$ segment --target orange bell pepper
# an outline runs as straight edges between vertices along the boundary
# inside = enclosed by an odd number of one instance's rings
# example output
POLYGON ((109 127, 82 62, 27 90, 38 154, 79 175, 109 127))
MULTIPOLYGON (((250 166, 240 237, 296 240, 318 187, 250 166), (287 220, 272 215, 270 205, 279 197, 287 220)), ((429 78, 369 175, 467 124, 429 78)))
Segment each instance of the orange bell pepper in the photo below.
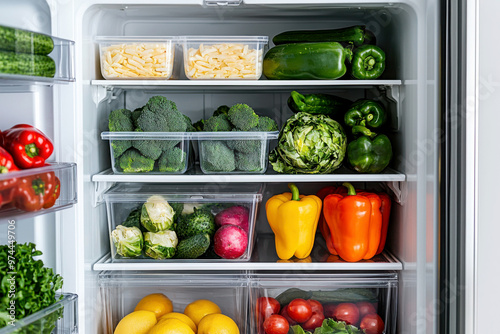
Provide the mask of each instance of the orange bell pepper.
MULTIPOLYGON (((324 217, 323 211, 322 210, 319 220, 318 227, 322 235, 325 240, 327 248, 330 253, 334 255, 338 255, 333 245, 333 242, 330 230, 324 217)), ((322 200, 327 196, 331 194, 338 194, 346 191, 344 187, 326 186, 319 190, 316 195, 318 197, 322 200)))
POLYGON ((375 255, 380 243, 380 237, 382 225, 382 215, 380 212, 381 201, 377 194, 366 193, 356 194, 354 187, 349 183, 344 183, 343 185, 348 189, 347 195, 335 194, 328 195, 324 200, 323 211, 325 219, 330 230, 334 248, 340 257, 344 260, 350 262, 355 262, 365 259, 369 259, 375 255))
POLYGON ((376 255, 381 254, 384 249, 386 241, 391 210, 391 206, 392 202, 389 196, 385 193, 378 193, 379 196, 381 201, 381 205, 380 209, 382 216, 382 224, 380 241, 378 249, 376 253, 376 255))

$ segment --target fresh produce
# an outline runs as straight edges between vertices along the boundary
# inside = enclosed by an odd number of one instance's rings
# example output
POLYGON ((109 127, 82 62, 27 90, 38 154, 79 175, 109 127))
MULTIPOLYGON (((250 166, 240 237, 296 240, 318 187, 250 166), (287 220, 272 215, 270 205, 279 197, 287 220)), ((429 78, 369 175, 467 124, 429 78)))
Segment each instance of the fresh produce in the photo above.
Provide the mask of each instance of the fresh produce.
MULTIPOLYGON (((18 179, 14 177, 10 177, 0 181, 0 208, 5 205, 11 203, 14 198, 14 194, 16 190, 15 186, 18 182, 18 179)), ((0 146, 0 175, 9 173, 18 170, 14 163, 11 155, 4 149, 0 146)), ((0 139, 2 136, 0 132, 0 139)))
POLYGON ((56 200, 60 197, 61 187, 60 180, 59 178, 55 176, 55 181, 53 185, 52 186, 52 182, 49 187, 46 187, 46 194, 44 197, 44 201, 43 208, 46 209, 50 208, 55 205, 56 200))
POLYGON ((292 91, 287 101, 288 106, 294 113, 303 112, 307 112, 311 114, 319 114, 332 115, 345 112, 352 103, 351 101, 334 95, 318 93, 314 94, 301 94, 295 91, 292 91))
POLYGON ((158 160, 158 167, 160 172, 167 172, 174 173, 182 170, 185 168, 185 164, 187 157, 186 153, 181 149, 177 147, 173 147, 165 150, 160 156, 158 160))
MULTIPOLYGON (((363 334, 363 332, 356 327, 348 324, 342 321, 337 321, 333 319, 325 319, 320 327, 315 329, 314 334, 343 334, 347 333, 352 334, 363 334)), ((313 334, 310 332, 304 330, 300 325, 296 325, 291 327, 293 334, 313 334)))
POLYGON ((291 43, 318 42, 340 42, 351 43, 357 46, 367 42, 373 43, 374 36, 370 31, 366 30, 366 27, 362 25, 358 25, 354 26, 336 29, 316 30, 292 31, 283 32, 273 37, 273 43, 276 45, 291 43))
POLYGON ((374 129, 379 128, 386 122, 387 116, 386 112, 381 104, 375 101, 362 99, 357 101, 351 105, 349 109, 344 115, 344 121, 347 126, 352 127, 359 125, 374 129))
POLYGON ((268 317, 264 320, 263 327, 266 334, 287 334, 289 330, 289 324, 287 320, 282 316, 277 314, 273 314, 268 317))
POLYGON ((176 312, 170 312, 165 314, 158 319, 158 322, 160 322, 167 319, 176 319, 181 321, 188 325, 195 334, 197 331, 197 327, 193 320, 186 315, 182 313, 176 312))
MULTIPOLYGON (((205 299, 201 299, 194 301, 187 305, 184 310, 184 314, 188 316, 199 327, 200 322, 205 315, 214 314, 221 314, 221 310, 219 306, 215 303, 209 300, 205 299)), ((198 327, 198 332, 200 328, 198 327)))
MULTIPOLYGON (((110 112, 108 120, 108 126, 109 130, 113 132, 130 131, 134 131, 134 126, 132 120, 132 112, 127 109, 117 109, 110 112)), ((132 146, 132 140, 111 140, 111 148, 113 152, 115 158, 119 157, 128 149, 132 146)))
POLYGON ((261 319, 265 319, 272 315, 273 314, 279 314, 281 307, 280 303, 274 298, 270 297, 260 297, 257 299, 256 308, 256 313, 260 320, 261 319))
POLYGON ((380 254, 384 250, 387 237, 392 202, 391 198, 385 193, 380 192, 376 194, 378 194, 381 201, 381 205, 380 209, 382 216, 382 220, 381 237, 379 246, 376 254, 380 254))
POLYGON ((4 51, 0 51, 0 73, 35 76, 47 77, 51 78, 55 76, 56 70, 56 66, 54 60, 48 56, 44 55, 35 55, 12 52, 4 51))
POLYGON ((227 259, 236 259, 242 256, 245 252, 247 248, 248 244, 248 236, 247 232, 240 227, 235 225, 224 225, 218 229, 215 233, 214 238, 214 250, 216 254, 222 258, 227 259))
POLYGON ((224 141, 202 141, 200 144, 200 150, 203 155, 202 159, 200 155, 200 164, 202 169, 207 171, 218 172, 230 172, 236 169, 236 165, 234 151, 227 147, 224 141))
POLYGON ((154 195, 149 197, 142 207, 141 216, 141 224, 149 231, 153 233, 166 230, 174 230, 175 226, 174 218, 175 212, 173 208, 169 204, 162 196, 154 195))
POLYGON ((384 323, 382 319, 378 314, 374 313, 370 313, 370 314, 365 315, 362 319, 360 323, 360 329, 365 331, 366 334, 380 334, 384 333, 384 323))
POLYGON ((365 193, 357 194, 353 186, 349 183, 342 183, 348 190, 347 197, 340 194, 330 194, 324 200, 324 205, 323 212, 331 233, 334 247, 340 257, 344 260, 350 262, 355 262, 364 259, 369 259, 375 255, 378 249, 382 225, 382 218, 380 210, 381 202, 379 197, 375 194, 365 193))
POLYGON ((191 237, 197 234, 205 233, 212 237, 215 232, 215 222, 214 217, 211 212, 207 210, 194 208, 194 212, 190 214, 182 216, 177 222, 176 231, 178 236, 182 239, 191 237))
POLYGON ((126 227, 119 224, 111 233, 112 240, 115 247, 118 255, 129 258, 140 256, 144 245, 144 241, 142 233, 140 229, 136 227, 126 227))
POLYGON ((373 303, 365 301, 361 301, 363 302, 359 302, 355 303, 359 311, 359 315, 361 319, 362 318, 366 315, 372 313, 376 313, 377 311, 373 303))
POLYGON ((325 305, 329 303, 355 302, 362 301, 377 301, 377 296, 371 289, 357 288, 348 288, 338 289, 331 291, 307 291, 296 288, 291 288, 286 290, 276 297, 282 306, 288 304, 292 299, 300 298, 308 300, 311 299, 315 300, 325 305))
POLYGON ((291 193, 285 193, 273 196, 266 203, 266 213, 268 222, 275 235, 275 243, 277 254, 280 259, 289 259, 294 256, 298 258, 307 258, 311 252, 314 243, 317 226, 322 204, 321 200, 316 195, 304 196, 300 197, 298 188, 292 183, 288 183, 291 193))
POLYGON ((44 172, 37 174, 31 175, 19 178, 14 195, 14 199, 13 199, 15 207, 24 211, 37 211, 43 208, 48 208, 55 203, 55 200, 60 192, 59 188, 60 182, 53 172, 44 172))
POLYGON ((149 334, 163 334, 167 333, 186 334, 195 334, 195 333, 188 324, 178 319, 166 319, 159 322, 146 333, 149 334))
POLYGON ((368 80, 372 80, 376 79, 382 75, 385 69, 385 62, 386 58, 385 53, 382 49, 377 46, 373 45, 369 45, 365 44, 365 45, 360 46, 354 50, 354 54, 352 58, 351 70, 351 74, 355 79, 368 80))
POLYGON ((21 29, 18 29, 4 26, 0 26, 0 49, 2 50, 20 53, 44 55, 51 53, 54 47, 54 43, 51 37, 47 35, 33 32, 21 29))
POLYGON ((341 125, 336 121, 325 115, 314 115, 304 112, 299 112, 288 119, 285 125, 281 130, 279 135, 277 147, 269 154, 269 160, 275 171, 281 173, 298 173, 323 174, 330 173, 341 165, 345 155, 347 144, 347 138, 341 125))
POLYGON ((344 48, 339 42, 317 42, 315 43, 304 43, 284 44, 273 47, 268 51, 264 57, 263 66, 263 73, 268 79, 277 80, 286 80, 337 79, 345 75, 347 71, 346 60, 350 61, 352 57, 352 52, 350 48, 344 48))
POLYGON ((148 232, 144 233, 144 250, 146 255, 152 258, 157 259, 166 259, 174 257, 176 253, 176 248, 178 244, 178 240, 175 232, 170 230, 164 230, 156 233, 148 232))
POLYGON ((154 312, 143 310, 139 310, 131 313, 122 318, 114 330, 113 334, 128 334, 132 333, 137 334, 146 334, 157 324, 157 320, 154 312))
POLYGON ((298 298, 293 300, 288 304, 287 308, 287 312, 290 317, 291 318, 295 321, 299 323, 302 323, 307 321, 312 315, 312 309, 310 304, 306 300, 298 298))
POLYGON ((163 316, 173 311, 173 306, 172 302, 168 297, 161 293, 154 293, 146 296, 141 299, 136 306, 134 311, 144 310, 153 312, 158 320, 163 316))
MULTIPOLYGON (((10 172, 19 170, 19 169, 15 164, 13 159, 10 153, 2 147, 0 147, 0 174, 5 174, 10 172)), ((0 185, 0 190, 2 190, 2 185, 0 185)), ((2 136, 0 133, 0 137, 2 136)))
POLYGON ((301 325, 305 330, 309 330, 314 331, 317 327, 321 327, 322 324, 325 319, 325 316, 323 312, 313 312, 310 318, 306 321, 301 324, 301 325))
POLYGON ((235 225, 241 227, 244 231, 248 233, 248 217, 249 213, 248 208, 241 205, 236 205, 223 210, 215 215, 215 223, 218 226, 231 225, 235 225))
POLYGON ((337 305, 334 312, 334 318, 340 321, 343 321, 351 325, 357 325, 359 321, 360 316, 359 315, 359 311, 355 304, 351 303, 342 303, 338 305, 337 305))
POLYGON ((363 173, 378 173, 384 170, 389 164, 392 158, 392 146, 388 137, 384 134, 377 134, 371 131, 367 128, 363 126, 355 126, 351 129, 354 135, 361 135, 360 137, 350 142, 347 148, 347 157, 349 162, 356 171, 363 173))
POLYGON ((286 319, 290 326, 292 326, 298 324, 298 323, 289 316, 287 309, 287 307, 283 307, 281 310, 280 315, 284 317, 286 319))
POLYGON ((152 171, 154 167, 155 161, 142 155, 138 150, 131 148, 126 151, 125 153, 120 156, 118 161, 118 165, 121 170, 126 173, 134 173, 147 172, 152 171))
MULTIPOLYGON (((3 282, 0 288, 0 328, 7 326, 10 319, 10 315, 8 310, 11 302, 15 302, 15 319, 19 320, 48 307, 57 302, 56 291, 62 288, 63 280, 60 275, 54 273, 51 268, 44 267, 43 261, 34 258, 43 254, 41 251, 37 250, 35 244, 31 243, 22 244, 10 241, 7 245, 0 245, 0 276, 3 282), (11 280, 15 282, 15 294, 11 296, 10 285, 11 280), (13 257, 15 258, 14 264, 9 260, 13 257)), ((59 311, 50 315, 37 331, 33 328, 34 332, 42 333, 50 333, 55 327, 57 319, 61 315, 59 311)))
POLYGON ((241 334, 238 327, 234 320, 223 314, 213 313, 207 315, 202 318, 198 325, 198 334, 241 334))
POLYGON ((49 158, 53 151, 53 145, 49 138, 42 133, 41 131, 30 125, 26 124, 18 124, 3 132, 3 146, 12 156, 17 167, 25 169, 30 168, 40 167, 45 165, 45 160, 49 158))
POLYGON ((183 239, 179 241, 176 251, 176 258, 183 259, 195 259, 199 257, 206 252, 210 245, 210 235, 205 233, 200 233, 202 234, 197 234, 186 239, 183 239))

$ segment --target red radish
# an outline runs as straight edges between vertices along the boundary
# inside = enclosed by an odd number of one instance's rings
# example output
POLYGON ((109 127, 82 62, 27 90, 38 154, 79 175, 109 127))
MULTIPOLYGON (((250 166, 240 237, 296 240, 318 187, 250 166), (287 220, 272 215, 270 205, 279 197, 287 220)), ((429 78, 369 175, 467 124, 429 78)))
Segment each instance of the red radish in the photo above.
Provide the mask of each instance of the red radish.
POLYGON ((234 225, 224 225, 217 230, 214 236, 214 250, 216 254, 225 259, 235 259, 241 257, 245 253, 248 243, 248 234, 241 227, 234 225))
POLYGON ((235 225, 241 227, 244 231, 248 233, 249 222, 248 224, 249 211, 247 207, 241 206, 233 206, 218 213, 215 217, 215 221, 218 226, 231 225, 235 225))

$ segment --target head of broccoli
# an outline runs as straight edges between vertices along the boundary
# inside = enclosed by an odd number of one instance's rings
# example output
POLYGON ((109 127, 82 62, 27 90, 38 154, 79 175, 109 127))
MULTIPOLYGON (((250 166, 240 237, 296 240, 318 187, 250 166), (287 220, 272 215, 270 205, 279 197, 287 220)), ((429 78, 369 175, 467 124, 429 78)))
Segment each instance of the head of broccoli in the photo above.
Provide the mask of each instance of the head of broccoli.
POLYGON ((133 173, 148 172, 153 170, 155 161, 140 154, 137 150, 132 148, 126 151, 119 159, 118 163, 120 168, 126 173, 133 173))
POLYGON ((229 107, 226 105, 221 105, 213 112, 213 116, 218 116, 222 114, 227 116, 228 115, 229 107))
POLYGON ((244 131, 248 131, 257 126, 259 122, 259 117, 254 111, 251 107, 245 104, 235 104, 229 109, 228 116, 231 123, 238 129, 244 131))
POLYGON ((151 132, 168 132, 169 128, 167 124, 167 121, 163 115, 154 112, 145 107, 144 107, 136 121, 137 125, 136 131, 151 132))
POLYGON ((154 160, 158 159, 162 153, 162 145, 161 147, 162 141, 160 140, 133 140, 131 145, 135 148, 143 155, 154 160))
POLYGON ((205 123, 204 119, 200 119, 200 120, 193 124, 193 126, 196 132, 197 131, 203 131, 204 125, 204 121, 205 123))
POLYGON ((213 116, 204 122, 204 131, 214 132, 221 131, 231 131, 232 129, 231 123, 229 121, 226 115, 220 115, 218 116, 213 116))
POLYGON ((265 131, 267 132, 272 131, 276 131, 278 130, 278 126, 276 122, 272 119, 268 117, 264 116, 260 116, 259 119, 258 125, 250 131, 265 131))
MULTIPOLYGON (((226 143, 228 147, 238 152, 245 153, 250 153, 256 151, 260 152, 262 148, 262 144, 265 143, 261 140, 249 139, 237 139, 233 140, 228 140, 226 143)), ((239 130, 233 129, 233 131, 237 131, 239 130)))
POLYGON ((163 114, 169 111, 173 110, 177 111, 177 107, 175 103, 175 102, 172 101, 163 96, 152 96, 148 101, 144 107, 156 113, 163 114))
POLYGON ((160 172, 178 172, 185 169, 186 163, 186 153, 181 149, 177 147, 173 147, 172 149, 169 149, 163 152, 159 158, 158 163, 159 168, 160 172))
POLYGON ((229 148, 221 141, 203 141, 200 143, 202 154, 200 157, 200 163, 203 170, 215 172, 228 172, 232 171, 236 168, 234 152, 229 148))
POLYGON ((261 161, 262 155, 260 151, 254 151, 250 153, 235 152, 236 169, 243 171, 254 172, 259 172, 263 170, 264 161, 261 161))
POLYGON ((132 120, 132 114, 130 110, 126 109, 116 109, 111 112, 108 119, 108 123, 109 131, 115 132, 118 131, 134 131, 134 126, 132 120))

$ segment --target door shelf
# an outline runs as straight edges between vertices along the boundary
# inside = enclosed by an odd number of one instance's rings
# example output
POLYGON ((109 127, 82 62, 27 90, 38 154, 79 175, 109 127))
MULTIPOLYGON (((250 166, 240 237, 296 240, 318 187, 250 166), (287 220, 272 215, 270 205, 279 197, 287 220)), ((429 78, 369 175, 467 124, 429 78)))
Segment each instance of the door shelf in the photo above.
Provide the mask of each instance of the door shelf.
POLYGON ((0 193, 3 197, 4 202, 0 209, 0 222, 13 221, 28 218, 57 211, 71 207, 77 202, 76 189, 76 164, 72 163, 62 163, 52 163, 43 167, 18 171, 5 174, 0 174, 0 183, 4 184, 4 188, 0 193), (49 173, 53 174, 60 180, 60 194, 54 205, 48 208, 44 208, 34 211, 22 210, 15 207, 13 202, 18 195, 15 193, 21 179, 31 179, 31 181, 44 178, 49 173))
POLYGON ((291 271, 332 270, 346 270, 351 271, 366 270, 371 271, 402 270, 402 264, 390 253, 386 251, 370 260, 365 260, 354 263, 349 263, 342 260, 337 256, 330 255, 327 250, 326 246, 322 237, 318 235, 315 242, 315 245, 309 257, 303 260, 293 259, 284 261, 279 259, 276 254, 273 235, 258 235, 252 256, 250 261, 238 261, 232 260, 216 262, 208 259, 184 260, 147 260, 143 259, 139 260, 128 259, 118 260, 113 260, 110 254, 107 254, 93 265, 93 269, 97 271, 106 270, 139 270, 144 271, 167 270, 250 270, 280 271, 287 270, 291 271))

